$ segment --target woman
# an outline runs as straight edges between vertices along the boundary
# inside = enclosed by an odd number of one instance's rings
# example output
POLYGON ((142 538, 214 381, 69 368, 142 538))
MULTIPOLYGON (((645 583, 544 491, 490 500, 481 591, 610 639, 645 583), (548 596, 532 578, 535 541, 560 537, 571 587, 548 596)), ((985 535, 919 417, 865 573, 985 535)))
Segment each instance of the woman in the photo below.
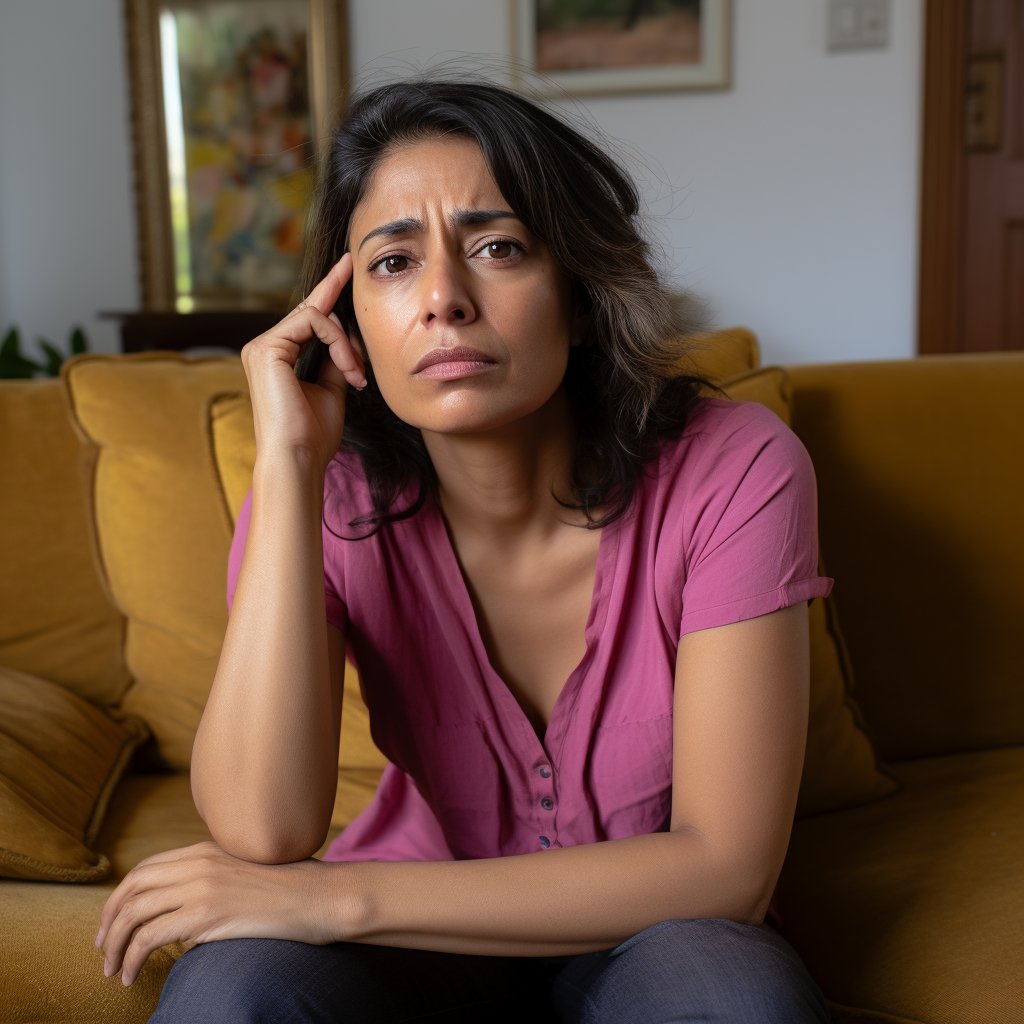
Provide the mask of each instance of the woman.
POLYGON ((797 955, 764 919, 786 851, 801 773, 808 705, 807 600, 829 593, 832 580, 816 576, 816 497, 812 463, 796 436, 764 406, 702 395, 700 377, 676 377, 681 325, 635 228, 638 194, 620 167, 575 131, 514 93, 475 83, 412 82, 381 87, 355 102, 332 143, 310 244, 308 299, 242 353, 253 401, 258 456, 251 490, 232 545, 229 630, 193 751, 192 793, 215 841, 148 858, 110 896, 98 934, 107 972, 130 984, 152 950, 175 939, 199 942, 173 967, 153 1021, 206 1021, 827 1021, 828 1009, 797 955), (312 858, 328 832, 335 793, 345 644, 363 679, 375 740, 389 761, 373 804, 334 841, 322 862, 312 858))

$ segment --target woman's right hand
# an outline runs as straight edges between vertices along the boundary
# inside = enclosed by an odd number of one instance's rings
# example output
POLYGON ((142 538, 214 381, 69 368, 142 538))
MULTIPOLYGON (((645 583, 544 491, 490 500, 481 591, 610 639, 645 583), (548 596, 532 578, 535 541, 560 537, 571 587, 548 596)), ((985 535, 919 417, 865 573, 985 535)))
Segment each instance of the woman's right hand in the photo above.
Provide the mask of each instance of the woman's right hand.
POLYGON ((362 388, 366 384, 363 359, 345 333, 333 307, 352 273, 352 257, 346 252, 304 301, 270 330, 245 345, 241 354, 252 400, 258 459, 279 456, 310 455, 324 471, 340 445, 344 422, 346 385, 362 388), (316 384, 299 381, 293 371, 303 342, 328 344, 329 359, 323 359, 316 384))

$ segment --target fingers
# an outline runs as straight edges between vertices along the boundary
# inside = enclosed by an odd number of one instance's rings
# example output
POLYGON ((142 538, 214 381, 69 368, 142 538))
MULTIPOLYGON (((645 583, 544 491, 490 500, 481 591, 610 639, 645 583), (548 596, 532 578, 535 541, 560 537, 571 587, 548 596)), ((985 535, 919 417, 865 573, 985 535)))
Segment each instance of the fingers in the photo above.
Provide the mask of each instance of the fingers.
POLYGON ((300 306, 305 307, 313 306, 322 313, 327 314, 333 309, 343 288, 352 275, 352 258, 350 253, 346 252, 327 274, 313 289, 300 306))
POLYGON ((221 849, 213 842, 204 842, 193 846, 165 851, 148 857, 130 870, 108 898, 101 913, 99 929, 95 941, 97 947, 103 946, 109 929, 125 901, 133 895, 164 885, 179 874, 179 869, 173 866, 179 861, 192 861, 205 854, 212 854, 221 849))
POLYGON ((111 977, 124 966, 123 980, 126 985, 136 976, 144 961, 153 950, 179 937, 163 939, 150 946, 162 929, 157 923, 162 916, 180 909, 184 904, 184 895, 181 887, 175 886, 130 896, 123 904, 116 918, 111 924, 104 947, 104 976, 111 977), (133 972, 129 972, 126 954, 129 946, 137 947, 133 952, 133 972), (139 948, 148 948, 144 956, 139 956, 139 948))
MULTIPOLYGON (((187 938, 188 927, 185 915, 178 911, 171 911, 144 923, 135 931, 121 961, 121 982, 126 987, 130 986, 137 978, 146 961, 153 952, 165 945, 187 938)), ((105 976, 113 976, 117 969, 108 973, 105 967, 105 976)))
POLYGON ((276 336, 285 341, 301 344, 315 338, 328 346, 332 362, 341 372, 342 378, 353 387, 361 389, 366 383, 363 361, 341 326, 340 321, 333 313, 326 315, 312 305, 306 305, 281 322, 275 329, 276 336))

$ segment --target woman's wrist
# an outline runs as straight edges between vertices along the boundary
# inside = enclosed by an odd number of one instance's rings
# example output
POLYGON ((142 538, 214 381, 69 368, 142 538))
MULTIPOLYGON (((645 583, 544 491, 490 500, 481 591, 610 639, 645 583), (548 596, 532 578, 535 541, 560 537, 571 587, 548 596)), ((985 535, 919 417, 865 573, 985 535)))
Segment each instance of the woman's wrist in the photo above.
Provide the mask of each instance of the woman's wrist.
POLYGON ((322 455, 306 447, 270 444, 259 447, 254 465, 253 479, 254 483, 265 478, 285 478, 299 481, 306 480, 314 481, 321 492, 323 488, 323 481, 330 458, 325 459, 322 455))
POLYGON ((377 901, 371 893, 369 884, 371 875, 380 873, 367 870, 368 865, 360 862, 328 863, 324 864, 325 894, 324 903, 328 917, 330 931, 337 936, 334 941, 362 941, 374 933, 374 916, 373 908, 377 901))

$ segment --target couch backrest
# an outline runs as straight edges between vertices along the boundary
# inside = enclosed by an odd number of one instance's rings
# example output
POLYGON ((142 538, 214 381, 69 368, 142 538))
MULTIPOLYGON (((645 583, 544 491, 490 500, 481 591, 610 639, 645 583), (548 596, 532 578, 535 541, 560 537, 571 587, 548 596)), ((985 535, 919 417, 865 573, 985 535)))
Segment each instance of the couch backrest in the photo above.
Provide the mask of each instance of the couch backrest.
POLYGON ((1024 593, 1024 352, 923 356, 912 360, 788 366, 794 401, 793 427, 813 457, 818 484, 821 545, 856 678, 856 696, 883 757, 893 760, 1024 743, 1024 674, 1021 645, 1024 593))
POLYGON ((108 598, 97 575, 91 544, 87 503, 79 469, 80 446, 67 417, 58 380, 4 380, 0 382, 0 664, 62 684, 98 705, 118 704, 130 682, 123 656, 124 620, 108 598))

